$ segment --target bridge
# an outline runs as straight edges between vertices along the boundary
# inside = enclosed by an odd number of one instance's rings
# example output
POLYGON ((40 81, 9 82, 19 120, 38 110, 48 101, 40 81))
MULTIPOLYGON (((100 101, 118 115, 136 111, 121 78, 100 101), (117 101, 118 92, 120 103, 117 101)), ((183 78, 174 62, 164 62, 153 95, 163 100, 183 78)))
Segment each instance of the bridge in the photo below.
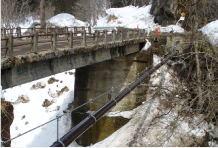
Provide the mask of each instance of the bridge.
MULTIPOLYGON (((108 31, 107 30, 101 31, 95 31, 95 33, 91 33, 91 28, 79 27, 67 28, 32 28, 29 35, 21 35, 21 28, 18 27, 14 36, 13 31, 14 30, 8 29, 10 36, 7 36, 6 29, 2 28, 1 51, 1 73, 2 75, 1 80, 3 89, 23 84, 35 80, 52 75, 72 69, 76 69, 104 61, 139 52, 145 43, 145 39, 147 39, 155 37, 155 32, 150 33, 150 36, 147 36, 147 32, 144 30, 124 29, 108 31)), ((158 38, 165 38, 170 35, 163 34, 158 38)))
MULTIPOLYGON (((127 91, 130 94, 118 104, 116 103, 121 100, 116 100, 109 106, 116 105, 111 111, 120 111, 131 110, 138 104, 140 104, 139 99, 144 93, 146 91, 148 80, 142 79, 140 82, 140 86, 130 91, 126 88, 131 84, 130 78, 134 77, 139 78, 141 72, 147 70, 156 71, 152 68, 153 58, 153 54, 152 50, 140 52, 145 44, 147 39, 154 43, 153 47, 160 48, 162 44, 164 49, 171 48, 175 41, 179 39, 181 43, 186 42, 190 39, 190 34, 172 34, 162 33, 158 37, 154 31, 149 34, 144 30, 128 29, 121 29, 109 31, 96 31, 92 33, 90 28, 81 27, 81 28, 74 27, 72 28, 38 28, 40 29, 33 28, 31 34, 20 36, 21 28, 16 28, 17 32, 15 36, 11 35, 7 36, 5 31, 3 31, 2 45, 1 78, 3 89, 15 86, 52 75, 72 69, 76 69, 75 82, 74 107, 78 107, 85 103, 90 101, 90 98, 94 98, 105 92, 109 89, 111 89, 111 93, 97 102, 90 105, 88 104, 78 110, 81 112, 96 111, 116 94, 123 91, 127 91), (113 87, 119 84, 122 84, 119 89, 114 90, 113 87)), ((91 117, 87 120, 91 121, 89 124, 95 123, 95 118, 91 117)), ((178 44, 177 48, 181 53, 184 48, 178 44)), ((78 112, 76 116, 80 116, 79 121, 88 116, 86 114, 83 118, 78 112)), ((105 138, 105 135, 99 136, 98 140, 105 138)), ((85 144, 91 143, 90 139, 86 139, 87 143, 85 144)))

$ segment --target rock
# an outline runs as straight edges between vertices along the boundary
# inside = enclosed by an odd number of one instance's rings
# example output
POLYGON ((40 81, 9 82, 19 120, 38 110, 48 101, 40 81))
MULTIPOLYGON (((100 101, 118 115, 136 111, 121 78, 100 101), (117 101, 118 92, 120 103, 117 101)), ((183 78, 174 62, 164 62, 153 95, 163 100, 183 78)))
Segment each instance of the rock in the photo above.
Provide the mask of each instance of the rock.
POLYGON ((49 96, 53 98, 57 98, 58 96, 58 94, 56 93, 54 93, 50 90, 52 89, 49 89, 48 94, 49 96))
POLYGON ((18 102, 24 103, 28 103, 30 100, 28 96, 24 95, 20 96, 18 98, 15 102, 16 103, 20 103, 18 102))
POLYGON ((183 23, 182 27, 183 27, 188 31, 192 30, 192 26, 194 16, 197 20, 199 27, 197 28, 200 28, 212 21, 218 19, 218 13, 217 9, 218 5, 217 0, 203 1, 177 0, 152 0, 152 7, 150 11, 151 14, 154 15, 154 19, 155 23, 157 23, 163 26, 174 24, 175 25, 177 21, 178 21, 183 11, 186 15, 185 16, 185 20, 183 23), (193 12, 195 11, 195 5, 197 8, 197 12, 193 12), (208 10, 207 12, 204 10, 208 10))
POLYGON ((46 101, 44 101, 42 106, 44 107, 48 107, 48 106, 52 105, 52 102, 47 99, 44 100, 46 101))
POLYGON ((76 73, 72 72, 67 72, 71 75, 74 75, 76 73))
POLYGON ((29 124, 29 122, 25 122, 25 125, 29 124))
POLYGON ((25 119, 26 116, 24 116, 26 115, 22 116, 21 120, 25 119))
POLYGON ((178 6, 178 2, 174 0, 153 0, 152 7, 150 13, 155 16, 154 21, 159 24, 165 26, 170 24, 174 24, 176 23, 176 19, 178 15, 177 13, 176 15, 176 13, 178 6))
POLYGON ((48 80, 48 84, 53 84, 55 82, 59 82, 59 80, 58 80, 53 77, 52 77, 48 80))
POLYGON ((62 90, 57 92, 59 97, 61 95, 65 92, 68 92, 69 90, 69 89, 66 85, 65 87, 61 89, 62 90))
POLYGON ((46 87, 46 84, 43 82, 37 82, 39 83, 35 84, 31 87, 31 91, 32 90, 42 89, 46 87))

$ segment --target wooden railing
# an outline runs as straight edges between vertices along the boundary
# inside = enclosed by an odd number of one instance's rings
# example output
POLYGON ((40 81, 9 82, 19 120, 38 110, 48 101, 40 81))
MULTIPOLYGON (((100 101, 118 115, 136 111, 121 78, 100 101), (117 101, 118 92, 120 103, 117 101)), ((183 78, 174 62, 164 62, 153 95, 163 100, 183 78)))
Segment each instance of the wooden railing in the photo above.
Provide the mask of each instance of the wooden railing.
MULTIPOLYGON (((82 27, 66 27, 64 28, 32 28, 32 30, 34 30, 32 34, 28 35, 21 35, 21 28, 16 28, 17 32, 16 35, 4 36, 1 40, 2 43, 5 42, 5 46, 1 47, 1 50, 5 50, 5 55, 1 57, 4 57, 11 58, 15 56, 13 53, 14 53, 14 48, 22 46, 30 45, 30 49, 29 52, 38 54, 38 48, 39 44, 46 43, 50 44, 51 46, 50 50, 52 50, 56 51, 57 49, 57 45, 59 42, 63 42, 67 43, 68 48, 73 48, 74 44, 80 46, 87 46, 87 44, 95 44, 95 45, 100 43, 107 44, 107 42, 113 42, 134 39, 138 39, 144 36, 146 36, 147 33, 143 30, 126 29, 118 30, 106 31, 108 30, 100 31, 96 31, 93 33, 91 33, 91 29, 89 26, 88 28, 82 27), (39 29, 46 29, 45 32, 41 32, 36 30, 39 29), (25 38, 24 42, 29 40, 27 39, 30 38, 29 42, 22 43, 21 41, 25 38), (19 40, 21 40, 20 42, 19 44, 19 40)), ((6 30, 8 29, 4 29, 2 30, 6 30)))
POLYGON ((69 30, 75 32, 75 33, 78 32, 86 30, 87 31, 90 33, 91 33, 91 27, 86 27, 82 26, 80 27, 67 27, 61 28, 57 27, 53 28, 49 27, 43 28, 34 27, 30 28, 23 28, 19 27, 15 28, 4 28, 6 27, 1 28, 1 38, 3 38, 3 39, 7 37, 12 35, 17 37, 21 37, 22 36, 22 30, 26 30, 23 34, 24 35, 30 35, 36 32, 40 33, 45 34, 51 33, 55 31, 58 33, 65 33, 63 32, 67 33, 69 30))

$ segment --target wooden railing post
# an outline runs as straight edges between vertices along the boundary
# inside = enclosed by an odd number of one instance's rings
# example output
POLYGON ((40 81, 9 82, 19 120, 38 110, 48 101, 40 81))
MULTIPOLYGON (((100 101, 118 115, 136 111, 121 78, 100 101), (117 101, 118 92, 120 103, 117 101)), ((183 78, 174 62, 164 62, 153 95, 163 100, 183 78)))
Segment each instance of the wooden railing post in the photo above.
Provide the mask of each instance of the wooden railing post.
POLYGON ((73 48, 73 32, 71 30, 68 34, 68 46, 69 48, 73 48))
POLYGON ((94 35, 95 35, 94 41, 95 39, 95 44, 98 44, 99 31, 95 31, 94 35))
POLYGON ((144 39, 146 35, 146 32, 144 28, 143 30, 143 35, 144 39))
POLYGON ((122 41, 123 39, 123 30, 119 30, 119 41, 122 41))
POLYGON ((126 39, 129 40, 130 38, 130 30, 128 28, 127 32, 127 36, 126 39))
POLYGON ((91 26, 89 26, 88 29, 89 34, 91 34, 91 26))
POLYGON ((13 36, 13 28, 10 29, 10 34, 8 34, 13 36))
POLYGON ((133 39, 135 39, 135 32, 136 30, 134 28, 133 33, 133 39))
POLYGON ((103 41, 106 45, 107 43, 107 32, 109 31, 105 30, 103 31, 104 37, 104 41, 103 41))
POLYGON ((140 39, 140 30, 136 30, 137 32, 137 39, 140 39))
POLYGON ((48 34, 48 26, 46 26, 46 28, 45 33, 48 34))
POLYGON ((81 46, 86 46, 86 31, 83 31, 82 34, 82 39, 81 46))
POLYGON ((6 29, 7 28, 3 27, 3 37, 5 40, 6 36, 6 29))
POLYGON ((58 35, 59 29, 56 25, 55 30, 55 31, 58 35))
POLYGON ((56 31, 54 31, 52 37, 52 50, 56 51, 57 49, 57 35, 56 31))
POLYGON ((65 26, 65 33, 68 33, 68 28, 69 27, 65 26))
POLYGON ((7 46, 8 48, 6 52, 7 52, 6 55, 6 57, 11 58, 13 57, 13 36, 11 36, 13 35, 9 36, 7 42, 7 46))
POLYGON ((75 28, 74 26, 74 36, 77 36, 77 31, 78 31, 76 26, 75 28))
MULTIPOLYGON (((48 26, 46 26, 45 33, 47 36, 48 33, 48 26)), ((48 37, 48 36, 45 37, 49 38, 48 37)))
POLYGON ((65 26, 65 30, 64 28, 66 34, 65 37, 69 36, 68 35, 68 28, 69 27, 65 26))
POLYGON ((114 28, 112 31, 112 42, 115 42, 116 40, 116 30, 114 28))
POLYGON ((38 34, 36 31, 33 35, 32 39, 31 40, 32 44, 31 49, 31 53, 38 53, 38 34))
POLYGON ((82 31, 85 31, 85 27, 83 25, 82 27, 82 31))
POLYGON ((36 33, 36 27, 34 25, 33 30, 33 34, 36 33))
POLYGON ((21 28, 19 27, 16 28, 17 37, 21 37, 21 28))

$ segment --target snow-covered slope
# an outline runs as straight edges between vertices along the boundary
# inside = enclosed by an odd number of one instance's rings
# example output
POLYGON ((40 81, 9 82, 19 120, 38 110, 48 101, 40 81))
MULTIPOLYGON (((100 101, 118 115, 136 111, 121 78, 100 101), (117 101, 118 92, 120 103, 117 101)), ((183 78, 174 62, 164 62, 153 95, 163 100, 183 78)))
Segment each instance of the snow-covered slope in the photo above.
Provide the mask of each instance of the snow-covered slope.
MULTIPOLYGON (((56 118, 56 115, 62 115, 63 111, 67 110, 69 104, 73 102, 74 90, 74 73, 75 69, 67 72, 61 73, 54 76, 48 77, 35 81, 25 84, 4 90, 3 89, 4 95, 6 100, 12 102, 14 109, 14 119, 10 129, 11 134, 11 138, 15 137, 50 120, 56 118), (18 97, 23 95, 29 98, 29 102, 25 103, 18 101, 18 97), (47 107, 43 107, 43 103, 45 106, 49 105, 49 101, 53 103, 47 107), (57 93, 61 91, 61 88, 63 93, 57 93), (46 104, 45 102, 46 98, 48 100, 46 104), (36 88, 32 88, 34 84, 36 88), (51 82, 53 84, 47 84, 51 82), (37 83, 40 85, 36 85, 37 83)), ((12 141, 11 146, 14 147, 25 147, 30 146, 39 147, 47 147, 57 140, 57 122, 56 120, 52 122, 43 126, 38 129, 31 132, 12 141)), ((60 137, 67 133, 71 127, 71 114, 68 113, 60 119, 59 124, 59 131, 60 137)))
MULTIPOLYGON (((154 23, 154 15, 153 17, 150 13, 151 5, 146 6, 140 7, 130 6, 119 8, 113 8, 106 10, 107 16, 99 19, 97 22, 97 26, 109 26, 120 27, 133 28, 146 29, 150 31, 155 31, 159 25, 154 23)), ((180 26, 175 25, 171 25, 167 27, 160 27, 162 33, 163 32, 171 32, 169 31, 178 32, 184 32, 184 28, 183 30, 180 26)))
POLYGON ((206 25, 199 30, 204 34, 208 36, 211 43, 213 45, 217 47, 218 47, 218 20, 214 21, 206 25))
MULTIPOLYGON (((201 138, 205 136, 208 129, 208 124, 205 122, 200 123, 202 124, 197 125, 202 118, 201 116, 197 116, 191 123, 189 122, 190 118, 188 117, 181 117, 177 119, 178 115, 182 108, 183 101, 177 98, 174 98, 174 104, 176 101, 180 102, 171 109, 164 107, 164 103, 166 103, 168 99, 163 93, 160 98, 155 96, 154 88, 150 87, 146 95, 146 101, 142 105, 135 109, 131 111, 125 112, 120 112, 117 116, 127 117, 124 115, 131 115, 130 117, 132 118, 129 122, 115 132, 110 136, 102 141, 91 146, 94 147, 158 147, 162 146, 166 147, 177 146, 186 146, 190 144, 195 140, 199 142, 201 138)), ((151 75, 150 84, 159 86, 162 82, 162 85, 172 91, 179 87, 177 81, 179 80, 171 74, 174 72, 165 65, 151 75)), ((161 62, 158 56, 154 55, 154 59, 153 61, 155 65, 161 62)))

